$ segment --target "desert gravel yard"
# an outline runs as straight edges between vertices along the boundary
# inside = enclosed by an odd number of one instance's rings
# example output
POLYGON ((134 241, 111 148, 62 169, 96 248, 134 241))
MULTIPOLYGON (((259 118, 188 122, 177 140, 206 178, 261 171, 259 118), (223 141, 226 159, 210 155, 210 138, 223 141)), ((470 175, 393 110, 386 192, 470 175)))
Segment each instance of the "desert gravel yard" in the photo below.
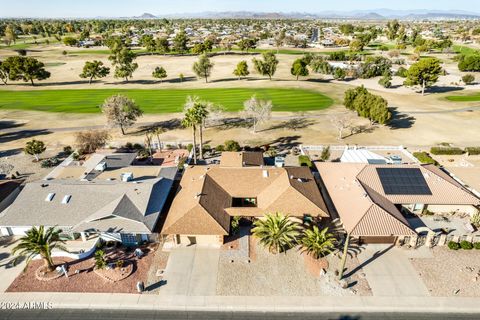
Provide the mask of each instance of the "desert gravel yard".
MULTIPOLYGON (((253 259, 233 259, 226 255, 220 255, 217 286, 217 295, 278 296, 324 296, 371 295, 366 279, 360 276, 362 269, 348 280, 354 284, 351 288, 342 289, 334 277, 333 273, 337 266, 338 260, 335 256, 329 257, 330 265, 327 275, 316 277, 310 274, 305 267, 304 259, 296 248, 290 250, 285 253, 273 255, 260 246, 256 245, 253 259)), ((356 265, 347 265, 348 269, 353 269, 356 265)), ((349 259, 351 264, 355 264, 356 259, 349 259)))
POLYGON ((433 251, 433 258, 416 258, 412 259, 412 263, 422 278, 432 296, 453 296, 480 297, 480 250, 462 250, 454 251, 444 247, 436 247, 432 249, 433 251))

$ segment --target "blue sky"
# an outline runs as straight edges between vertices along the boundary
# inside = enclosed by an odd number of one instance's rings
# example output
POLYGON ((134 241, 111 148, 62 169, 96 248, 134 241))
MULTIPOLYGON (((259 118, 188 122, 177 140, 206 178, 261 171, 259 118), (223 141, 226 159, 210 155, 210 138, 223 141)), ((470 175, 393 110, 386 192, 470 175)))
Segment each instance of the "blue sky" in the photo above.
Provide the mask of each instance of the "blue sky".
POLYGON ((33 17, 86 17, 107 16, 111 17, 140 15, 145 12, 151 13, 156 15, 176 13, 190 13, 208 11, 241 11, 239 10, 270 12, 308 12, 313 13, 333 10, 337 11, 364 10, 382 8, 404 10, 422 9, 437 10, 465 10, 473 12, 480 12, 480 1, 476 0, 399 0, 395 1, 375 0, 259 0, 74 0, 0 0, 0 17, 18 17, 22 16, 33 17))

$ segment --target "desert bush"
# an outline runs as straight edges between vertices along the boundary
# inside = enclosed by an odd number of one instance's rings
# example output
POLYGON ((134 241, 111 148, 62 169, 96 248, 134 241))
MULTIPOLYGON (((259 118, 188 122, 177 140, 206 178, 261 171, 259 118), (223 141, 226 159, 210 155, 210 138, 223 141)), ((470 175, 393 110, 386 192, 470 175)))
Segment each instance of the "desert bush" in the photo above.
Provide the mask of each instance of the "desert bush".
POLYGON ((457 242, 451 241, 449 242, 448 243, 448 248, 452 250, 456 250, 460 249, 460 245, 457 242))
POLYGON ((469 250, 473 249, 473 244, 471 242, 464 240, 460 242, 460 247, 465 250, 469 250))
POLYGON ((477 242, 473 244, 474 248, 478 250, 480 250, 480 242, 477 242))
POLYGON ((313 166, 313 165, 309 157, 305 155, 301 155, 298 157, 299 165, 302 166, 306 166, 310 168, 313 166))
POLYGON ((81 154, 87 154, 94 153, 98 149, 104 147, 107 141, 110 137, 107 131, 101 130, 92 130, 86 131, 76 133, 75 139, 77 148, 81 154))
POLYGON ((228 140, 224 142, 225 150, 226 151, 240 151, 241 148, 239 143, 236 141, 232 140, 228 140))
POLYGON ((225 151, 225 149, 224 145, 217 145, 215 148, 215 149, 217 152, 221 152, 225 151))
POLYGON ((465 148, 465 152, 466 152, 470 155, 480 155, 480 147, 467 147, 465 148))

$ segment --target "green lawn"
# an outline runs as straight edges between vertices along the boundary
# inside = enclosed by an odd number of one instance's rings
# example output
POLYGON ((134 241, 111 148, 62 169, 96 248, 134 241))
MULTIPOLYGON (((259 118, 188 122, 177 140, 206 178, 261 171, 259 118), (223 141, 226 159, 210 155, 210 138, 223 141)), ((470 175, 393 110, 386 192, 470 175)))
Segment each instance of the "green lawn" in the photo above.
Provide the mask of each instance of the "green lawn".
POLYGON ((181 112, 185 100, 188 95, 197 95, 203 99, 222 105, 229 111, 237 111, 242 109, 243 102, 255 94, 262 99, 272 100, 274 106, 272 111, 290 111, 290 112, 319 110, 327 108, 333 104, 333 99, 327 96, 313 91, 296 89, 278 89, 274 88, 256 89, 245 89, 241 88, 227 89, 194 89, 190 90, 178 89, 162 89, 154 90, 132 89, 127 90, 105 89, 61 90, 6 91, 0 89, 0 109, 13 109, 73 113, 100 113, 100 106, 105 99, 112 95, 121 93, 135 100, 145 113, 168 113, 181 112))
POLYGON ((446 99, 450 101, 461 102, 473 102, 480 101, 480 93, 474 93, 476 94, 464 95, 457 95, 447 96, 446 99))

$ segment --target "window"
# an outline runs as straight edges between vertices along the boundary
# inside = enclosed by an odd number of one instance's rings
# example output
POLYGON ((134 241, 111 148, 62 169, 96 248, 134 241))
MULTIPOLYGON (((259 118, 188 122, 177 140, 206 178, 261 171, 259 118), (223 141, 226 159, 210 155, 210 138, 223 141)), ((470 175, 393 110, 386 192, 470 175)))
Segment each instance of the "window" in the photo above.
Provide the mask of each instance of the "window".
POLYGON ((253 198, 233 198, 232 201, 232 207, 257 207, 257 199, 252 197, 253 198))

